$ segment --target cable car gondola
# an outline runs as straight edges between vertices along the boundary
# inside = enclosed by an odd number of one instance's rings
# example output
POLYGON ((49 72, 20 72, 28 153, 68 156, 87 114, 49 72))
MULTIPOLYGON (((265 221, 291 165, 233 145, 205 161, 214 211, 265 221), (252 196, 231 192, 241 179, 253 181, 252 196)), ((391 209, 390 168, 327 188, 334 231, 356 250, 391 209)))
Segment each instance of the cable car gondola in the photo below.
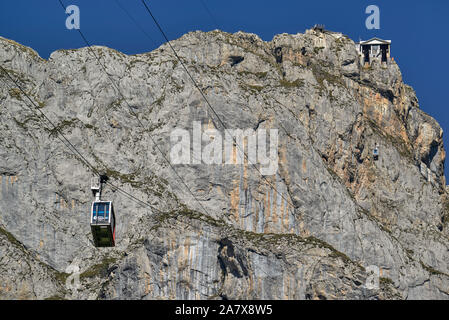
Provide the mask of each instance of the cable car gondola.
POLYGON ((112 201, 103 201, 99 198, 101 197, 102 184, 107 181, 107 177, 101 175, 99 179, 93 178, 91 185, 91 189, 96 198, 92 203, 90 224, 95 246, 98 247, 111 247, 115 246, 115 215, 112 201))
POLYGON ((376 162, 377 161, 379 156, 379 152, 377 144, 376 145, 373 151, 373 158, 376 162))

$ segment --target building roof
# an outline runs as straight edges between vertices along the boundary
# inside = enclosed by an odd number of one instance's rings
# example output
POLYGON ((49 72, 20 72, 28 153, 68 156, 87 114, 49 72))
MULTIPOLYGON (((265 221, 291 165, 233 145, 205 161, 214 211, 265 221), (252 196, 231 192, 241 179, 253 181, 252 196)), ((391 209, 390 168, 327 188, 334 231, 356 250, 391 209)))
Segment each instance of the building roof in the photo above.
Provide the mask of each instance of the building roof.
POLYGON ((375 37, 368 40, 358 42, 357 44, 364 45, 371 45, 386 44, 390 45, 391 44, 391 40, 385 40, 375 37))

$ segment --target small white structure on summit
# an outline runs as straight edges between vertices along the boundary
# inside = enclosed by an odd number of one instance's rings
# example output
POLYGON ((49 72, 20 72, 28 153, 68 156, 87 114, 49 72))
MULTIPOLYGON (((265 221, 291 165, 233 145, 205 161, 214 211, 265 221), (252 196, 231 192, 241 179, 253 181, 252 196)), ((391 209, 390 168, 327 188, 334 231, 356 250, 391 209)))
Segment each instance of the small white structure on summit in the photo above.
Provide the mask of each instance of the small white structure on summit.
POLYGON ((365 41, 361 41, 356 43, 357 49, 361 57, 361 61, 362 65, 370 64, 374 61, 378 61, 380 63, 384 63, 388 64, 390 57, 390 52, 391 40, 386 40, 380 39, 376 37, 365 41))

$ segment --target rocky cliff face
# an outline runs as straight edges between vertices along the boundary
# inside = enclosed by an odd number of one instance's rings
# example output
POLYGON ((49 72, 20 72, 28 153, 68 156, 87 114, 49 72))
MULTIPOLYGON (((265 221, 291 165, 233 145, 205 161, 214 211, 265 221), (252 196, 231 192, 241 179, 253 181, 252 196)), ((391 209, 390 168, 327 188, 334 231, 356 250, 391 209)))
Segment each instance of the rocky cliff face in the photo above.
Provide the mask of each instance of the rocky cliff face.
POLYGON ((105 67, 108 76, 88 49, 54 51, 48 60, 41 59, 33 50, 0 37, 0 61, 33 100, 88 161, 109 175, 112 183, 158 209, 153 211, 107 186, 102 198, 114 201, 117 221, 117 246, 113 248, 94 248, 89 223, 92 171, 67 149, 47 122, 32 111, 30 101, 1 73, 0 87, 0 298, 7 299, 212 299, 449 299, 449 198, 443 172, 445 155, 441 128, 435 120, 420 110, 414 90, 402 82, 400 70, 394 61, 386 65, 361 66, 354 42, 342 34, 309 30, 304 34, 280 34, 268 43, 251 33, 192 32, 171 43, 227 128, 278 129, 278 174, 263 177, 247 160, 241 165, 213 164, 175 165, 176 169, 199 201, 195 200, 165 160, 171 149, 170 135, 176 127, 191 130, 193 121, 200 121, 204 127, 224 131, 167 44, 149 53, 129 56, 105 47, 92 48, 105 67), (379 286, 368 286, 373 266, 379 269, 379 286), (67 286, 75 274, 79 267, 79 287, 67 286), (380 154, 378 161, 373 161, 372 150, 378 143, 380 154), (118 94, 109 77, 117 84, 126 101, 118 94), (160 153, 151 137, 157 142, 165 156, 160 153))

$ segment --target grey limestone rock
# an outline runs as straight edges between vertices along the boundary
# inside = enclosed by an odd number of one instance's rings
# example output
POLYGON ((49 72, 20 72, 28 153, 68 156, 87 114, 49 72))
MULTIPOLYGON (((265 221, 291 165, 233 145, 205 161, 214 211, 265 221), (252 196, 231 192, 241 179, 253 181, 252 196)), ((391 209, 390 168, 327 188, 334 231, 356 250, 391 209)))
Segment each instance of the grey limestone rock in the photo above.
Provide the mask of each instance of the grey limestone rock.
POLYGON ((441 128, 436 121, 420 109, 414 90, 403 82, 398 65, 393 60, 384 65, 361 66, 354 42, 343 34, 309 29, 303 34, 280 34, 267 43, 255 35, 242 32, 231 34, 219 31, 189 33, 171 42, 183 64, 179 62, 167 44, 151 52, 130 56, 102 46, 56 51, 45 61, 34 50, 0 37, 0 64, 14 77, 35 105, 2 73, 0 88, 0 298, 6 299, 326 299, 449 299, 449 199, 444 177, 444 152, 441 128), (217 128, 224 136, 226 129, 279 129, 278 168, 277 174, 263 177, 248 160, 241 164, 175 164, 176 174, 166 160, 170 158, 170 134, 176 127, 191 131, 195 120, 207 128, 217 128), (91 170, 60 141, 59 130, 96 169, 106 172, 114 185, 151 205, 155 210, 133 201, 114 187, 107 186, 102 197, 114 201, 117 219, 117 245, 113 248, 94 248, 89 223, 91 170), (79 289, 67 288, 68 267, 74 263, 80 268, 79 289), (373 288, 367 285, 372 265, 379 269, 379 285, 373 288), (184 69, 184 64, 215 110, 210 109, 184 69), (56 125, 56 130, 36 112, 36 106, 56 125), (379 161, 373 161, 372 151, 376 143, 380 151, 379 161))

